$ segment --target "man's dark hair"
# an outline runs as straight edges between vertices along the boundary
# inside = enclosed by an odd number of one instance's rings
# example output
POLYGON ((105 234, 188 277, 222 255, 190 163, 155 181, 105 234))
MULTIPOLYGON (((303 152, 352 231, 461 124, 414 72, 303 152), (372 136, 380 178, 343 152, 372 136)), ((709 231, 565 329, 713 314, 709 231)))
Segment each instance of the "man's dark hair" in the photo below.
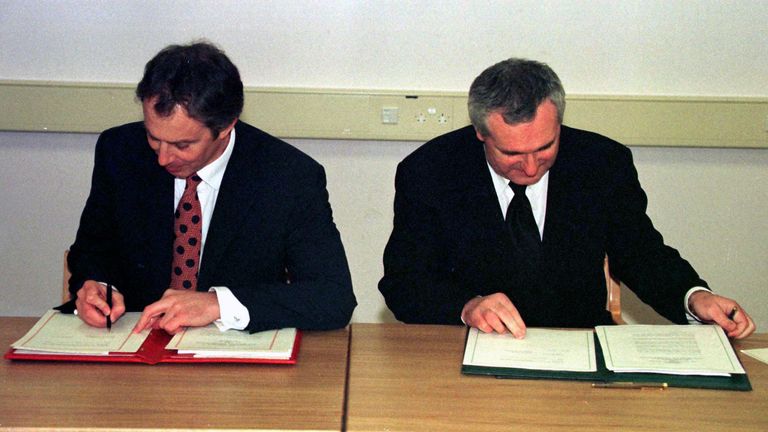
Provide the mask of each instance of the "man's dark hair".
POLYGON ((183 106, 187 111, 189 116, 199 121, 209 128, 215 137, 241 114, 244 102, 243 85, 237 68, 221 50, 208 42, 197 42, 187 45, 172 45, 165 48, 147 63, 143 77, 136 90, 136 97, 143 102, 156 97, 153 108, 160 116, 170 116, 177 104, 183 106))
POLYGON ((511 125, 532 121, 539 105, 546 100, 551 100, 557 109, 558 121, 562 123, 565 107, 565 93, 559 78, 547 64, 525 59, 511 58, 487 68, 474 80, 470 88, 468 106, 470 119, 474 127, 483 135, 488 135, 486 120, 489 114, 500 111, 506 123, 511 125))

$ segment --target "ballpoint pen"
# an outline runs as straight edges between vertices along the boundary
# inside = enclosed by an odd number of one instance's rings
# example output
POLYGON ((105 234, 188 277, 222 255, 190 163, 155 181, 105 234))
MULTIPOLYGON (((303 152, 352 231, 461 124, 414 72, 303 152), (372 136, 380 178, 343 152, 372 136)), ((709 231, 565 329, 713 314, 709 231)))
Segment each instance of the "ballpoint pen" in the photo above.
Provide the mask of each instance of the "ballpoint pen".
POLYGON ((732 322, 734 318, 739 309, 738 310, 738 306, 734 306, 730 313, 729 312, 728 317, 732 322))
POLYGON ((111 331, 112 322, 111 320, 112 298, 112 288, 111 284, 108 284, 106 288, 106 302, 110 310, 109 314, 106 315, 106 328, 111 331))
POLYGON ((664 382, 599 382, 597 383, 592 383, 592 388, 624 389, 640 389, 647 388, 660 389, 664 389, 668 388, 668 384, 664 382))

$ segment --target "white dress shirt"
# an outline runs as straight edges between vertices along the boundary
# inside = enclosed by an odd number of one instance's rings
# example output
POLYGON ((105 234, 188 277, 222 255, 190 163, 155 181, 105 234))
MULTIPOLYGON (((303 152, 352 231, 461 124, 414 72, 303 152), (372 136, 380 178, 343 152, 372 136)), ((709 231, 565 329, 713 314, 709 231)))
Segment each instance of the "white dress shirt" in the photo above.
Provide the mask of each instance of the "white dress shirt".
MULTIPOLYGON (((222 179, 235 145, 235 130, 232 129, 229 141, 224 152, 218 158, 201 169, 196 173, 202 180, 197 187, 197 193, 200 201, 202 213, 202 237, 200 263, 201 265, 211 218, 214 210, 222 179)), ((234 295, 229 288, 221 286, 211 287, 209 291, 216 292, 220 310, 220 318, 214 322, 220 330, 235 329, 242 330, 248 325, 250 318, 248 310, 234 295)), ((175 191, 174 198, 174 209, 176 208, 183 194, 186 183, 185 179, 176 178, 174 184, 175 191)), ((197 268, 199 273, 202 268, 197 268)))

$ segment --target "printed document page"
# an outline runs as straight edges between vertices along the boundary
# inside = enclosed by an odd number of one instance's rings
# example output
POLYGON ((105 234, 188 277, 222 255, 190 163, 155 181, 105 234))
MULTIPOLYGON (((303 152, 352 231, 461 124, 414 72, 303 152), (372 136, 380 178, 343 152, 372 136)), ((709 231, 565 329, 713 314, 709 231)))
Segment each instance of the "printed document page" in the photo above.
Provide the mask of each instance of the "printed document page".
POLYGON ((19 353, 46 354, 91 355, 107 355, 112 352, 132 353, 136 352, 149 334, 149 329, 139 334, 132 333, 133 328, 140 317, 140 313, 126 313, 120 319, 113 323, 111 330, 93 327, 85 323, 76 315, 61 313, 55 310, 49 310, 23 337, 11 345, 19 353))
POLYGON ((215 325, 211 324, 205 327, 189 328, 175 335, 166 348, 177 350, 179 354, 195 354, 195 357, 223 357, 246 358, 284 359, 289 359, 292 353, 297 333, 296 328, 289 328, 253 333, 235 330, 220 331, 215 325))
POLYGON ((508 368, 584 372, 596 372, 596 360, 593 331, 589 330, 560 330, 528 328, 524 339, 516 339, 509 333, 484 333, 473 327, 469 332, 463 361, 464 365, 508 368))
POLYGON ((602 349, 607 369, 617 372, 643 372, 688 375, 700 375, 725 376, 745 373, 727 337, 721 328, 715 325, 622 325, 618 326, 597 326, 596 330, 602 349))
POLYGON ((740 351, 749 356, 765 363, 768 363, 768 348, 762 348, 758 349, 744 349, 740 351))

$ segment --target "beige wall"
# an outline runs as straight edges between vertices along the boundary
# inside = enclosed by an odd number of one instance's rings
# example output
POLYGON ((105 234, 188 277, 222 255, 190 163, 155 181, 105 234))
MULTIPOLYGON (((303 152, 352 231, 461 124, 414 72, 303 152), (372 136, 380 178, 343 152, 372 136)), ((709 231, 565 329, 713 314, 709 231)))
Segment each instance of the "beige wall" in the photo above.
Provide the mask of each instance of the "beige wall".
POLYGON ((145 62, 165 45, 205 37, 221 45, 240 68, 246 86, 464 91, 481 69, 506 57, 521 56, 548 62, 558 72, 569 94, 635 95, 768 96, 768 59, 766 55, 768 11, 765 0, 617 0, 419 0, 344 0, 322 1, 293 0, 161 1, 154 0, 108 1, 78 0, 3 0, 0 4, 0 79, 13 79, 135 83, 140 79, 145 62))
MULTIPOLYGON (((187 1, 165 2, 135 0, 122 2, 11 0, 0 2, 0 79, 136 83, 148 58, 164 45, 205 37, 221 45, 240 67, 246 86, 452 91, 464 91, 483 67, 510 56, 530 57, 550 63, 559 74, 570 94, 768 97, 768 32, 764 31, 768 10, 762 0, 695 0, 676 2, 657 0, 588 1, 534 0, 473 2, 460 0, 307 2, 286 0, 207 2, 187 1)), ((762 331, 768 331, 768 310, 764 289, 767 285, 768 150, 674 148, 634 148, 638 169, 651 202, 649 211, 662 232, 719 292, 739 298, 757 319, 762 331)), ((95 135, 0 132, 0 315, 39 315, 59 297, 61 253, 72 241, 89 184, 95 135)), ((391 319, 375 286, 381 274, 381 255, 391 225, 394 167, 419 142, 290 140, 326 166, 335 217, 345 242, 360 305, 353 318, 357 321, 378 321, 391 319)))

